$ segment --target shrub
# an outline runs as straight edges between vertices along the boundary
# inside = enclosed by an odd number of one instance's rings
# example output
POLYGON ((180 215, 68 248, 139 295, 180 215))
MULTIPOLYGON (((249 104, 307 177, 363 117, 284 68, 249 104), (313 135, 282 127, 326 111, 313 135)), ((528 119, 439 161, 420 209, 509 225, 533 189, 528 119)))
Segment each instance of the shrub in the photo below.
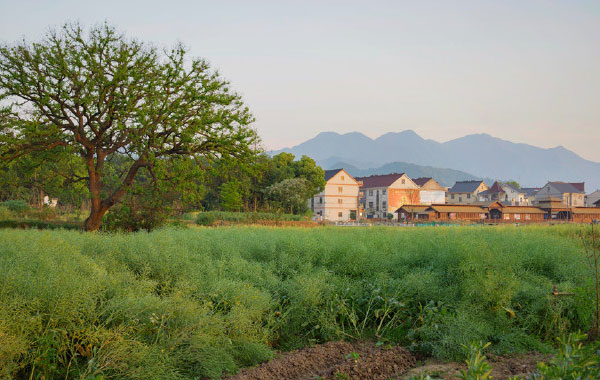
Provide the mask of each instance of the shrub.
POLYGON ((205 226, 209 226, 214 224, 216 220, 214 213, 206 212, 202 212, 197 215, 196 222, 199 225, 205 226))
POLYGON ((21 214, 25 212, 30 208, 28 204, 23 200, 8 200, 3 202, 2 203, 1 201, 0 206, 4 207, 13 212, 19 214, 21 214))

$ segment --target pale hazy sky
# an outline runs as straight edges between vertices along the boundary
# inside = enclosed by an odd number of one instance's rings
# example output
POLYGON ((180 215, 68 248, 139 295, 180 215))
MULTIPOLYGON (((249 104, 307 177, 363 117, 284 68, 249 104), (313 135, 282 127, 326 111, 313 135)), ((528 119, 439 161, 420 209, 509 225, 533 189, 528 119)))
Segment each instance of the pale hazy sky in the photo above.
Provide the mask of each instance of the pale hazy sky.
POLYGON ((50 26, 59 26, 67 21, 78 21, 86 25, 107 21, 133 37, 163 45, 172 45, 179 40, 189 47, 192 54, 208 59, 244 97, 257 120, 255 125, 268 149, 298 144, 322 131, 350 132, 356 130, 374 138, 386 132, 412 129, 424 137, 444 141, 472 133, 487 133, 504 139, 546 147, 562 145, 589 159, 600 161, 600 1, 567 0, 463 1, 299 1, 107 1, 56 1, 0 0, 0 39, 9 42, 19 39, 38 40, 50 26))

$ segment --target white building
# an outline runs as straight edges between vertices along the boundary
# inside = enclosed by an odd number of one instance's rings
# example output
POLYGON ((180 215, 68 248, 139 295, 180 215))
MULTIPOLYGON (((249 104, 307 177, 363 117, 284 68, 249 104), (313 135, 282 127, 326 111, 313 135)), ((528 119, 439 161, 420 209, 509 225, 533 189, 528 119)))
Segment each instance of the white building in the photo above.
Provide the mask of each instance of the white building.
POLYGON ((446 188, 440 185, 437 181, 432 178, 424 177, 420 178, 413 179, 413 182, 419 186, 420 190, 420 197, 419 204, 423 205, 440 204, 445 204, 446 200, 445 198, 446 188))
POLYGON ((586 195, 585 200, 585 206, 588 207, 594 207, 597 201, 598 202, 600 199, 600 189, 586 195))
POLYGON ((311 200, 311 208, 318 219, 329 221, 344 221, 357 220, 359 207, 359 183, 349 174, 343 169, 325 170, 325 176, 326 184, 323 191, 315 195, 311 200))
POLYGON ((564 205, 571 207, 584 207, 585 203, 585 187, 584 183, 551 182, 549 182, 536 193, 536 202, 538 202, 552 198, 557 198, 561 200, 564 205))

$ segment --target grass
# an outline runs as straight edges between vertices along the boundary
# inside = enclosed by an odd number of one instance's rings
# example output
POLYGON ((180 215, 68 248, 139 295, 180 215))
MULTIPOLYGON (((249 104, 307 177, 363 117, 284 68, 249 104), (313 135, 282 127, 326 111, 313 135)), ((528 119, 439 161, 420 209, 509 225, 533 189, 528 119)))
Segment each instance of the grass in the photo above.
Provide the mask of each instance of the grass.
POLYGON ((165 229, 150 233, 120 234, 83 233, 74 231, 0 230, 0 378, 53 378, 192 379, 200 377, 216 378, 271 358, 274 349, 292 349, 328 340, 369 338, 406 345, 413 350, 441 358, 463 359, 462 345, 477 340, 492 342, 491 352, 504 353, 534 350, 549 351, 554 338, 572 331, 589 329, 593 318, 592 288, 577 237, 578 225, 555 226, 439 227, 406 229, 382 228, 320 228, 316 229, 248 227, 183 229, 165 229), (553 285, 575 296, 556 298, 550 295, 553 285))

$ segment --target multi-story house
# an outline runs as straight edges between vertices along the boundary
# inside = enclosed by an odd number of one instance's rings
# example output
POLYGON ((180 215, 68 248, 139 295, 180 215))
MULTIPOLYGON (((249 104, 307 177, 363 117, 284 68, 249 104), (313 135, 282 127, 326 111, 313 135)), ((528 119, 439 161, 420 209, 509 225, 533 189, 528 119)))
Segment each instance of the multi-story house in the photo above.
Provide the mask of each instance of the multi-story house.
POLYGON ((478 194, 488 189, 487 185, 483 181, 475 180, 469 181, 462 181, 456 182, 454 186, 446 192, 446 204, 472 204, 478 202, 478 194))
POLYGON ((505 205, 520 206, 529 205, 529 204, 524 192, 509 184, 503 183, 496 181, 491 187, 486 190, 479 193, 478 196, 478 200, 482 202, 487 202, 500 201, 505 205))
POLYGON ((356 179, 361 183, 361 191, 363 195, 361 199, 367 218, 385 219, 394 213, 397 209, 406 204, 418 204, 420 200, 420 193, 419 186, 414 183, 405 173, 395 173, 384 175, 374 175, 367 177, 360 177, 356 179))
POLYGON ((445 199, 446 188, 440 185, 437 181, 432 178, 424 177, 413 179, 413 181, 420 189, 420 195, 419 204, 423 205, 440 204, 444 204, 446 200, 445 199))
POLYGON ((556 198, 561 200, 563 204, 569 207, 584 207, 585 203, 585 187, 584 183, 573 183, 561 182, 555 181, 557 182, 549 182, 538 191, 535 197, 537 203, 552 198, 556 198))
POLYGON ((318 219, 329 221, 344 221, 357 220, 358 216, 359 184, 354 178, 343 169, 325 170, 325 178, 326 184, 323 191, 315 195, 311 200, 311 208, 318 219))
POLYGON ((594 207, 597 202, 600 201, 600 189, 599 189, 585 196, 585 203, 586 207, 594 207))

